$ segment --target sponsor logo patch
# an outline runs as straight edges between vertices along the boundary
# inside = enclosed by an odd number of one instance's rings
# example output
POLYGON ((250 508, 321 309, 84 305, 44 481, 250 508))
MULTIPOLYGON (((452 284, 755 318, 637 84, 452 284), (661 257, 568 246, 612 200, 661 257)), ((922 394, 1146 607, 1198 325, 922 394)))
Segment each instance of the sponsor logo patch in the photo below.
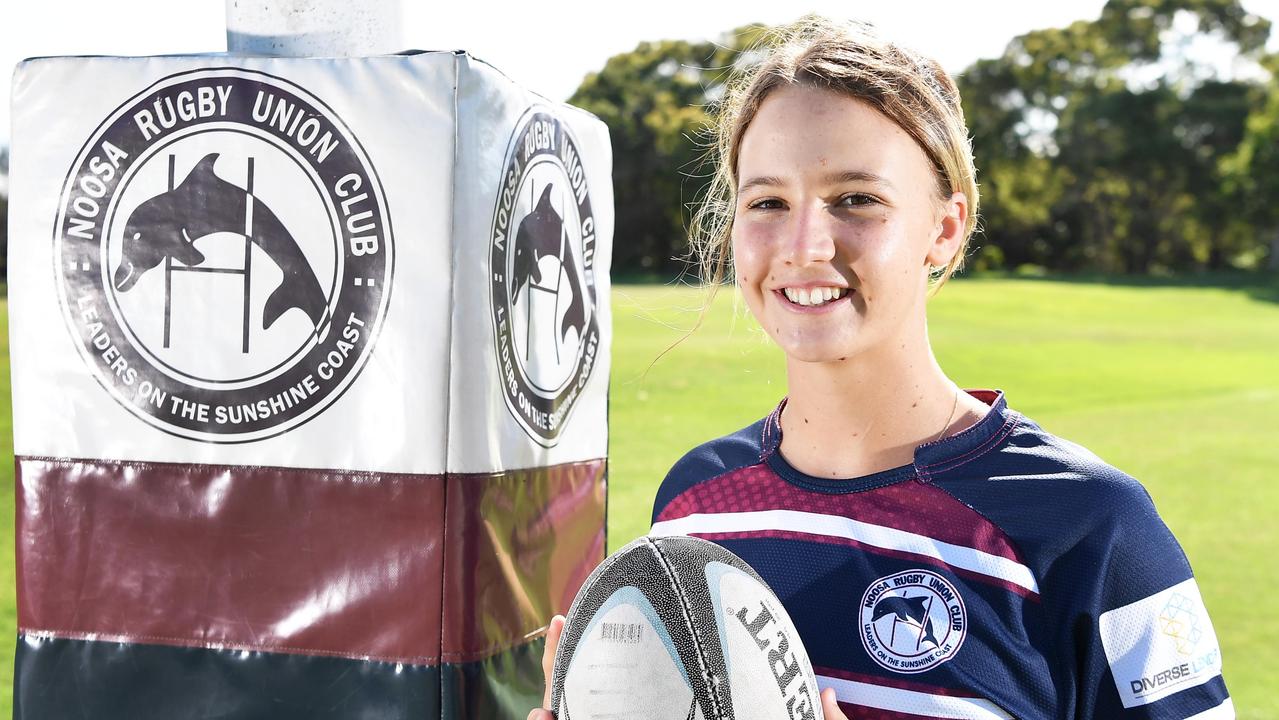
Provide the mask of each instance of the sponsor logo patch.
POLYGON ((1200 609, 1195 599, 1177 592, 1171 595, 1159 615, 1158 620, 1161 632, 1173 639, 1178 653, 1185 656, 1191 655, 1203 637, 1203 631, 1200 625, 1200 609))
POLYGON ((860 606, 861 640, 867 652, 876 663, 892 671, 911 674, 923 672, 951 659, 960 649, 967 633, 967 615, 963 600, 954 584, 937 573, 926 570, 909 570, 880 578, 871 583, 863 596, 860 606))
POLYGON ((1103 646, 1121 699, 1126 708, 1148 704, 1179 691, 1205 683, 1221 674, 1220 651, 1215 634, 1195 581, 1191 578, 1161 592, 1130 604, 1104 613, 1099 617, 1099 629, 1103 646))
POLYGON ((579 146, 567 126, 547 107, 536 106, 527 110, 515 127, 506 153, 490 236, 491 311, 499 376, 506 406, 530 438, 547 448, 555 445, 591 375, 600 345, 594 272, 595 222, 579 146))
POLYGON ((317 416, 351 386, 369 356, 385 313, 392 279, 393 241, 384 195, 377 175, 355 136, 328 106, 300 86, 264 73, 223 67, 182 73, 167 77, 124 102, 88 139, 67 175, 54 232, 54 255, 66 320, 78 350, 100 383, 130 412, 164 432, 204 442, 248 442, 284 433, 317 416))

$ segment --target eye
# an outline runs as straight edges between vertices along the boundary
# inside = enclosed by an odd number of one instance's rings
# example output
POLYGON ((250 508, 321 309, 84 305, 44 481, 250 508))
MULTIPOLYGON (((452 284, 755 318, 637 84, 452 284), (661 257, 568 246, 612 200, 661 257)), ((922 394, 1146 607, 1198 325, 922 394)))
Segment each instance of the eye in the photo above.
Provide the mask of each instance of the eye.
POLYGON ((872 196, 864 193, 850 193, 840 197, 836 205, 840 207, 862 207, 877 204, 878 200, 872 196))
POLYGON ((783 209, 784 205, 781 200, 774 198, 763 198, 755 201, 748 204, 748 209, 770 210, 779 209, 783 209))

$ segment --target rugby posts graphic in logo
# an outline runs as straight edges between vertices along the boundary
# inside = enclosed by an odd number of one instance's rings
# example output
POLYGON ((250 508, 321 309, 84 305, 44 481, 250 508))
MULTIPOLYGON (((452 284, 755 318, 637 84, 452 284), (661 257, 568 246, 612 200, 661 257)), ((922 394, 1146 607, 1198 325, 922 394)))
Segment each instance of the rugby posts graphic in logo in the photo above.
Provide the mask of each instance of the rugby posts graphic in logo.
POLYGON ((544 447, 554 446, 592 372, 599 346, 594 258, 596 241, 591 199, 578 145, 568 128, 549 108, 535 106, 526 111, 517 123, 506 152, 492 224, 490 254, 491 308, 499 375, 507 407, 528 435, 544 447))
POLYGON ((386 311, 393 269, 393 239, 383 191, 374 169, 354 135, 324 103, 296 85, 264 73, 226 68, 184 72, 164 79, 124 102, 88 139, 68 173, 54 232, 54 255, 66 319, 79 350, 101 384, 132 413, 169 434, 207 442, 248 442, 286 432, 318 415, 351 385, 368 357, 386 311))
POLYGON ((881 666, 899 673, 920 673, 947 661, 957 653, 967 633, 967 618, 964 603, 954 585, 942 576, 928 570, 909 570, 878 579, 870 584, 860 603, 861 640, 870 657, 881 666))

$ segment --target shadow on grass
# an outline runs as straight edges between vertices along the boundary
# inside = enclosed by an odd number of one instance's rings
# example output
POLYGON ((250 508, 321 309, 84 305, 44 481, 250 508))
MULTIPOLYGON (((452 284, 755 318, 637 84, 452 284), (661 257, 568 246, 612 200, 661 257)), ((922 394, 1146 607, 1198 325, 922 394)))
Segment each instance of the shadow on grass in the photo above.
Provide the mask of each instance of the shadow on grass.
POLYGON ((1279 303, 1279 272, 1265 272, 1219 271, 1170 275, 1128 275, 1093 273, 1033 273, 987 272, 968 274, 961 276, 977 279, 1005 279, 1031 281, 1045 281, 1084 284, 1097 284, 1132 288, 1151 287, 1210 288, 1231 290, 1242 292, 1252 299, 1266 302, 1279 303))
POLYGON ((614 285, 665 285, 674 286, 689 285, 696 286, 698 282, 696 273, 687 272, 683 273, 671 273, 624 271, 613 271, 610 275, 610 282, 614 285))

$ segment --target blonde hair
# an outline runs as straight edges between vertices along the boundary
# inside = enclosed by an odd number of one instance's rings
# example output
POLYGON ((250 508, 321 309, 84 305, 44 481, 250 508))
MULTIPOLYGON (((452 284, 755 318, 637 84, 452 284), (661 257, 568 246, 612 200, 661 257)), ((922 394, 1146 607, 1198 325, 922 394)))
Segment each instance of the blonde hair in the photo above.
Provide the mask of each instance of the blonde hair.
POLYGON ((978 195, 972 151, 957 88, 945 71, 934 61, 879 37, 870 26, 859 23, 840 23, 812 14, 769 34, 742 58, 763 57, 759 62, 746 65, 728 85, 718 109, 708 160, 716 167, 706 194, 694 216, 689 245, 700 269, 702 281, 711 286, 711 292, 725 281, 732 266, 731 233, 736 199, 738 154, 742 138, 766 96, 781 85, 801 85, 828 90, 868 102, 910 135, 926 153, 937 177, 939 199, 945 199, 955 192, 963 192, 968 200, 968 214, 961 247, 947 266, 935 274, 932 292, 936 292, 962 265, 970 237, 977 223, 978 195))

